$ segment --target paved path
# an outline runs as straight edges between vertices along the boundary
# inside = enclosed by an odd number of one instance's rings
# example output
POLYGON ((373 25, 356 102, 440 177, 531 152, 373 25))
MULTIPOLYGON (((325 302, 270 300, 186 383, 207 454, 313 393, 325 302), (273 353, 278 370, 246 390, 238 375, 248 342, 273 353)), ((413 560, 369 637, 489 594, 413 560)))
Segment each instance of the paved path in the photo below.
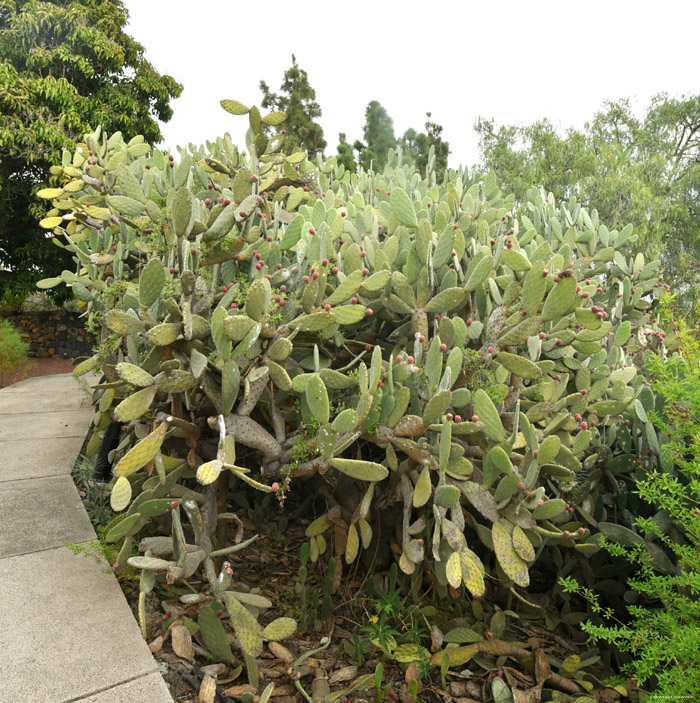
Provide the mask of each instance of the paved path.
POLYGON ((0 390, 0 624, 0 703, 172 703, 172 699, 115 577, 93 558, 72 554, 65 543, 87 544, 96 537, 69 473, 84 440, 93 412, 89 396, 70 374, 32 378, 0 390))

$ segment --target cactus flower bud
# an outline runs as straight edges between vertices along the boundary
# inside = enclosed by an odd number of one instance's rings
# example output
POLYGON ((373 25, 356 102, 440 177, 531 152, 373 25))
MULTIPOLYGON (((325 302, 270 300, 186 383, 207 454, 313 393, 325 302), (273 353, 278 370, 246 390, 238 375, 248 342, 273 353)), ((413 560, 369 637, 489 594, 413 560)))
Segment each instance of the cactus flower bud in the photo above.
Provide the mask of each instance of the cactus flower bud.
POLYGON ((475 423, 479 421, 479 417, 477 415, 473 415, 471 419, 472 422, 475 423))
POLYGON ((279 483, 275 481, 271 485, 271 490, 274 492, 278 491, 279 487, 279 483))
POLYGON ((170 505, 171 508, 173 509, 177 509, 179 504, 178 503, 177 501, 172 501, 170 505))
POLYGON ((526 486, 525 483, 521 481, 521 482, 518 483, 518 488, 521 490, 525 490, 526 486))

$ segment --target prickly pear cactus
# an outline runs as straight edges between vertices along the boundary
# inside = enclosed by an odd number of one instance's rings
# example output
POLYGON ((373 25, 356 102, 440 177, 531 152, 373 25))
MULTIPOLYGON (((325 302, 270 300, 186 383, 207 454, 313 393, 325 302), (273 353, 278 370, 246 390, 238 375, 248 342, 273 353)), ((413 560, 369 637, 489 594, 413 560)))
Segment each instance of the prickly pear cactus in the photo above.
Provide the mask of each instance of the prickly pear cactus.
MULTIPOLYGON (((55 204, 44 225, 53 231, 52 243, 73 252, 76 269, 41 284, 71 286, 90 324, 102 332, 99 351, 76 367, 77 374, 99 369, 104 378, 95 391, 97 439, 113 418, 125 423, 114 474, 120 482, 114 504, 126 511, 110 527, 113 539, 133 538, 149 521, 148 503, 182 494, 178 481, 196 477, 203 489, 186 513, 198 536, 196 545, 186 544, 175 508, 167 579, 186 578, 202 567, 217 594, 227 591, 226 580, 214 572, 211 538, 216 522, 211 499, 224 477, 284 496, 293 487, 314 491, 314 481, 328 484, 329 512, 307 528, 313 562, 335 541, 349 564, 376 539, 376 505, 400 505, 402 517, 394 527, 401 570, 411 575, 429 561, 441 589, 482 595, 491 576, 513 589, 528 587, 531 566, 542 550, 568 548, 585 557, 599 549, 591 533, 608 515, 600 487, 610 463, 626 467, 636 452, 651 464, 659 463, 659 439, 646 414, 655 402, 639 371, 644 354, 660 353, 664 337, 653 314, 653 300, 665 292, 657 263, 632 250, 636 239, 630 226, 613 232, 575 201, 557 204, 551 196, 533 188, 518 216, 513 216, 514 197, 501 194, 494 177, 449 170, 438 184, 430 162, 426 174, 413 172, 393 153, 383 173, 347 171, 332 158, 310 162, 303 152, 282 154, 277 137, 266 138, 261 123, 277 124, 277 113, 264 117, 234 101, 223 101, 224 109, 250 117, 245 153, 225 138, 202 149, 186 148, 176 157, 149 148, 140 140, 94 133, 64 157, 57 188, 41 192, 55 204), (236 446, 245 446, 248 465, 237 464, 236 446), (218 440, 215 456, 202 440, 218 440)), ((264 635, 232 599, 229 610, 250 652, 256 652, 264 635)))

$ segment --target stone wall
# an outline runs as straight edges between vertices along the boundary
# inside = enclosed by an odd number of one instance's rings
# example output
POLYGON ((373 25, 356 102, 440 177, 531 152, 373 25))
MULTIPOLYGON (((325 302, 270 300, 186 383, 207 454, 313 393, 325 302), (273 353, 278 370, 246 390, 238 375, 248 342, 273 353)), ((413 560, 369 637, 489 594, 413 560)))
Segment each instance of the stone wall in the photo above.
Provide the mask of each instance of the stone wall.
POLYGON ((79 313, 62 310, 47 310, 16 313, 4 316, 21 332, 23 337, 31 346, 30 355, 39 358, 55 357, 66 358, 74 358, 80 356, 92 355, 92 349, 94 342, 93 336, 84 329, 83 320, 79 318, 79 313))

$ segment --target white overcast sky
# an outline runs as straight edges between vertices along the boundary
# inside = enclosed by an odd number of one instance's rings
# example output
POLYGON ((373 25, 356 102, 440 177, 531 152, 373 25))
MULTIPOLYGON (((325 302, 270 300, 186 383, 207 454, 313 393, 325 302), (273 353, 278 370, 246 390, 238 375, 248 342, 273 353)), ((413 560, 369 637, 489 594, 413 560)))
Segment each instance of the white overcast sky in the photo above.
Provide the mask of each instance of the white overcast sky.
POLYGON ((124 0, 132 18, 127 32, 146 47, 146 56, 160 72, 172 75, 185 86, 181 98, 173 102, 174 116, 163 128, 165 148, 192 142, 198 145, 230 131, 235 143, 243 144, 247 118, 229 115, 218 106, 221 98, 235 99, 248 105, 261 103, 260 79, 277 91, 294 53, 301 68, 307 71, 323 113, 320 121, 328 142, 327 155, 335 153, 339 131, 345 131, 350 142, 362 137, 365 107, 370 100, 379 99, 393 119, 397 137, 409 127, 422 130, 427 110, 444 129, 443 136, 450 144, 450 165, 473 164, 478 158, 478 140, 472 126, 478 116, 493 118, 499 123, 528 123, 545 116, 562 127, 582 127, 604 100, 632 97, 640 111, 654 93, 693 94, 699 93, 696 31, 700 21, 700 3, 690 0, 666 0, 662 4, 625 0, 529 1, 462 0, 318 2, 207 0, 124 0))

